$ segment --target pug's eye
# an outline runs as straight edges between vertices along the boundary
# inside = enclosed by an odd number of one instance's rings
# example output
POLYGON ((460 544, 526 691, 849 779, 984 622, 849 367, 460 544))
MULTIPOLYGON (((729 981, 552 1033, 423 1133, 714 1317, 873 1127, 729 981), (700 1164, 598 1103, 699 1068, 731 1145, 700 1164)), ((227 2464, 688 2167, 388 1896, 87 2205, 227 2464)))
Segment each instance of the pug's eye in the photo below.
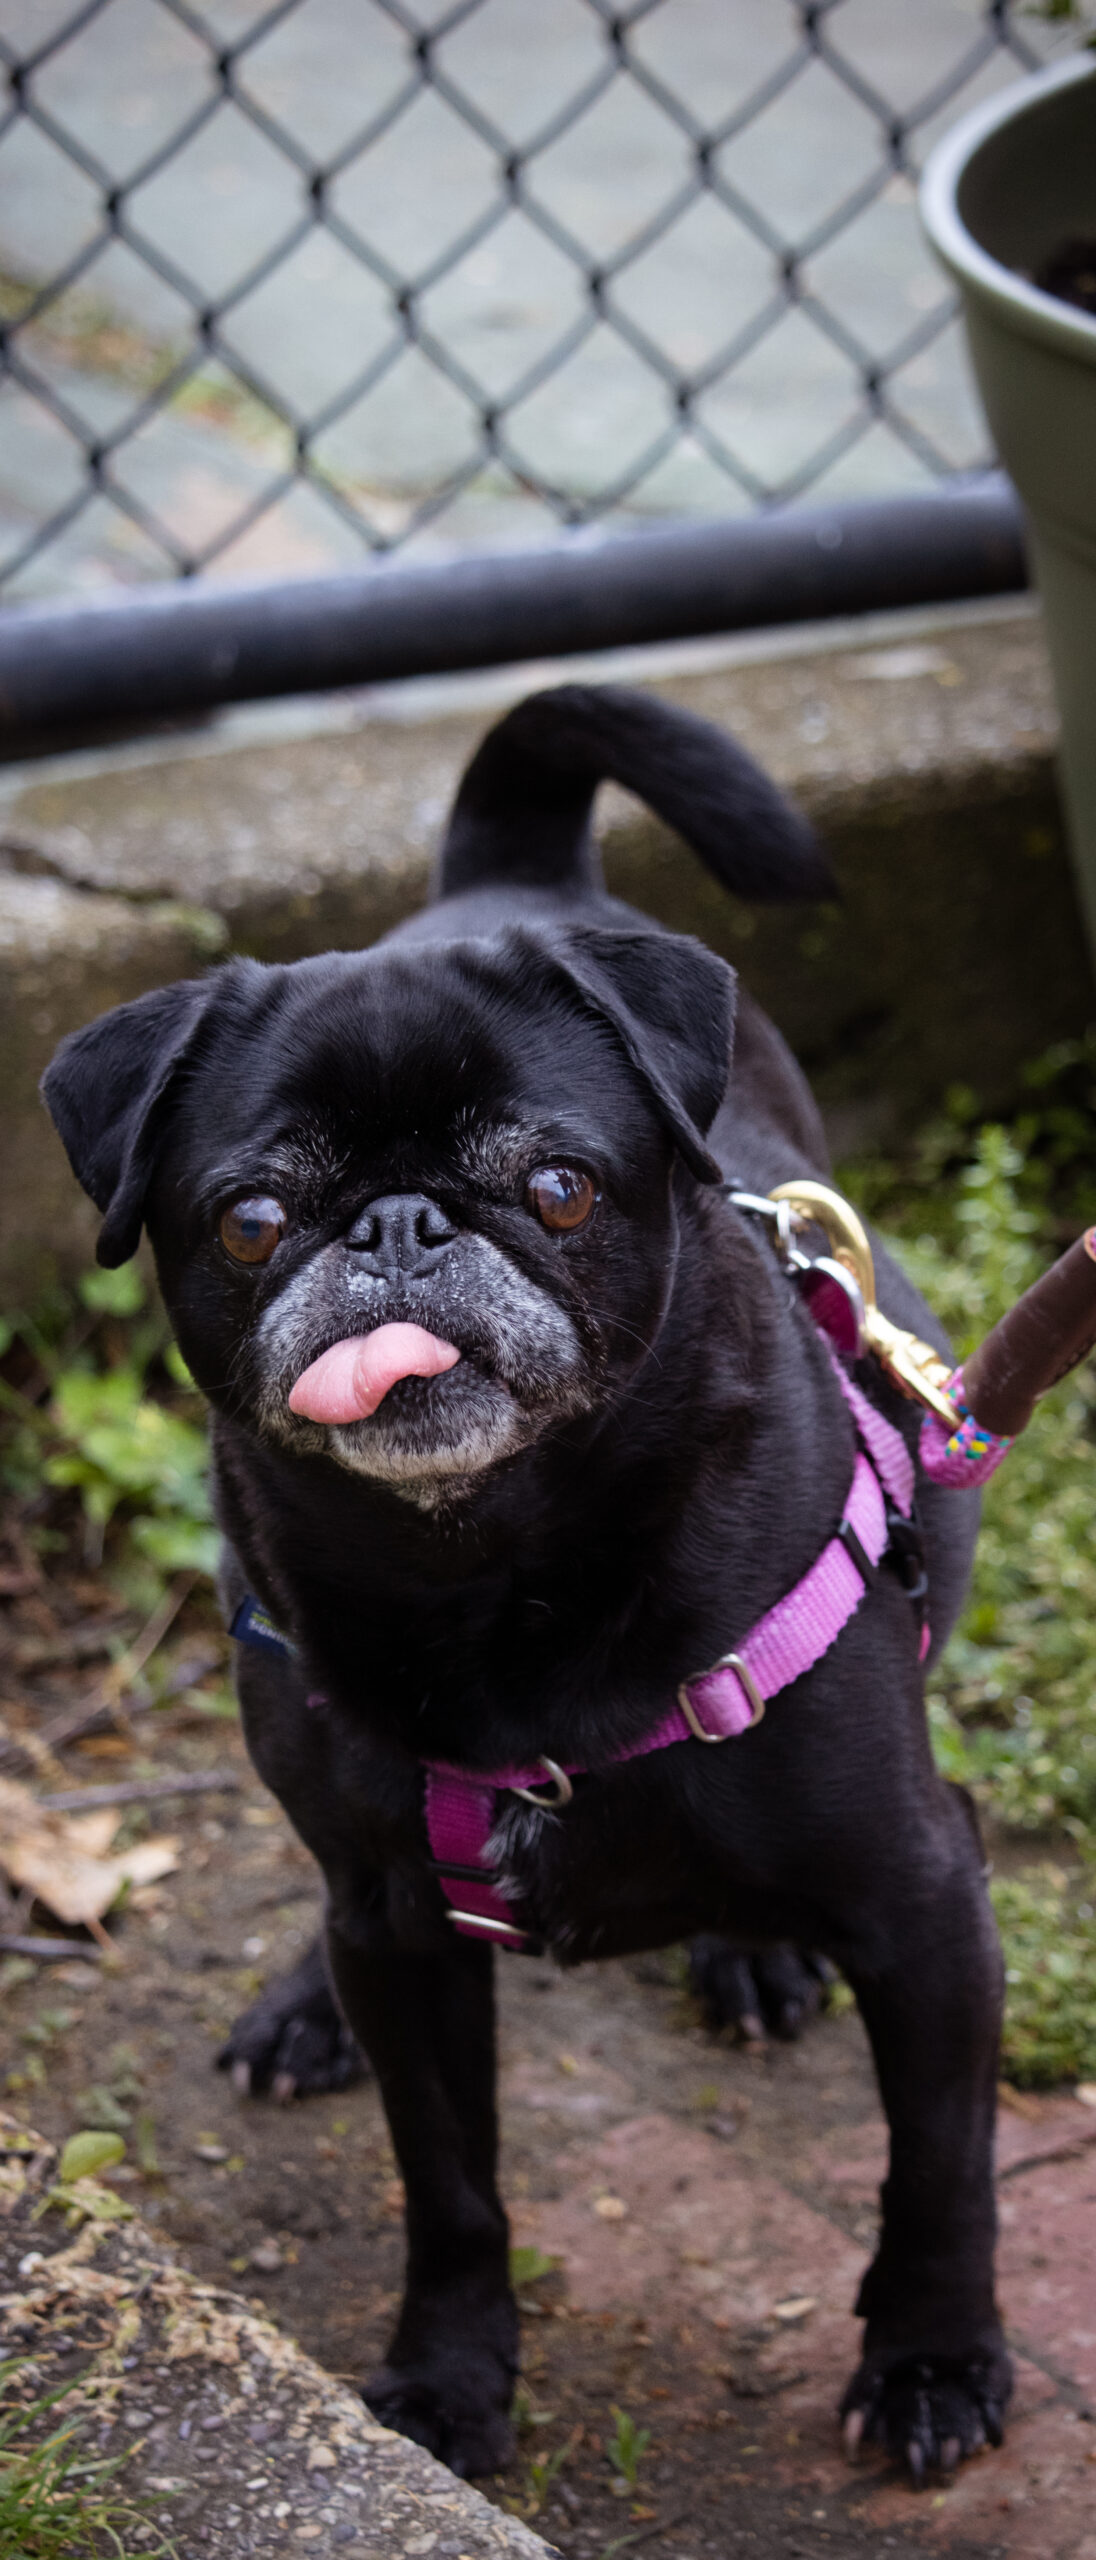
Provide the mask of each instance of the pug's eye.
POLYGON ((221 1241, 234 1260, 249 1265, 263 1264, 271 1258, 287 1224, 286 1214, 280 1203, 268 1196, 260 1195, 239 1200, 220 1219, 219 1232, 221 1241))
POLYGON ((600 1196, 591 1177, 578 1169, 564 1165, 550 1165, 539 1168, 530 1175, 525 1186, 526 1203, 547 1230, 554 1232, 572 1232, 586 1224, 600 1196))

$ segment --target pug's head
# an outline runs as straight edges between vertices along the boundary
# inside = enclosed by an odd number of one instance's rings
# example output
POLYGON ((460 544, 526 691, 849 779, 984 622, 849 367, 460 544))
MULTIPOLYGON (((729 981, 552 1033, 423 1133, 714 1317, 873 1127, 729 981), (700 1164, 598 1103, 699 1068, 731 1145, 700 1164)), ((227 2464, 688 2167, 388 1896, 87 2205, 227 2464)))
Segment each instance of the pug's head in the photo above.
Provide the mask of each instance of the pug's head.
POLYGON ((698 944, 681 937, 594 925, 507 927, 489 937, 391 945, 268 969, 244 960, 121 1006, 65 1041, 47 1073, 43 1091, 78 1178, 104 1215, 98 1258, 111 1266, 130 1256, 146 1223, 181 1349, 209 1401, 277 1450, 324 1459, 425 1504, 462 1495, 502 1460, 618 1394, 652 1349, 668 1298, 675 1260, 674 1165, 707 1183, 720 1173, 703 1140, 726 1087, 733 1008, 733 973, 698 944))

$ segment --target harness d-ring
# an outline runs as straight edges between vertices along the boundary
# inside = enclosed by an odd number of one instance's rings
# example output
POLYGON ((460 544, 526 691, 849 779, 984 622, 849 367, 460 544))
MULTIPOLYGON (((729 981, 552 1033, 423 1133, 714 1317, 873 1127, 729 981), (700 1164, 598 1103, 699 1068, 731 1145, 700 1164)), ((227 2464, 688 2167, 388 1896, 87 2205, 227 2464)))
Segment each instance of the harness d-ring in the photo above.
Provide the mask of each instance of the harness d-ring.
POLYGON ((539 1809, 557 1810, 566 1805, 573 1797, 573 1788, 570 1779, 564 1769, 554 1759, 544 1756, 540 1764, 548 1774, 556 1791, 550 1796, 524 1786, 513 1786, 507 1790, 539 1809))
POLYGON ((729 1668, 734 1672, 748 1699, 751 1709, 750 1725, 742 1730, 750 1730, 761 1721, 765 1713, 765 1702, 750 1668, 741 1655, 732 1650, 723 1656, 704 1673, 696 1676, 689 1684, 682 1684, 678 1690, 678 1701, 688 1724, 697 1739, 707 1744, 718 1744, 732 1737, 727 1733, 712 1733, 703 1726, 691 1701, 689 1690, 722 1669, 729 1668))

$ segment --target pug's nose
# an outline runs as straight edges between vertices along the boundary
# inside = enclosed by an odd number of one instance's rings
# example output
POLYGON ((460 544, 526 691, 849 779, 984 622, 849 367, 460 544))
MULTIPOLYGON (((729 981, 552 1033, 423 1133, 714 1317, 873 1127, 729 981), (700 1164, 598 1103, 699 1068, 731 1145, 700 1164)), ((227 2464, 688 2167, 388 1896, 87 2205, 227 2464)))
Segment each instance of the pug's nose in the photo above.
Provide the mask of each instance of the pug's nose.
POLYGON ((437 1203, 424 1195, 397 1194, 372 1201, 363 1210, 347 1236, 348 1246, 373 1275, 389 1281, 426 1278, 434 1269, 458 1232, 437 1203))

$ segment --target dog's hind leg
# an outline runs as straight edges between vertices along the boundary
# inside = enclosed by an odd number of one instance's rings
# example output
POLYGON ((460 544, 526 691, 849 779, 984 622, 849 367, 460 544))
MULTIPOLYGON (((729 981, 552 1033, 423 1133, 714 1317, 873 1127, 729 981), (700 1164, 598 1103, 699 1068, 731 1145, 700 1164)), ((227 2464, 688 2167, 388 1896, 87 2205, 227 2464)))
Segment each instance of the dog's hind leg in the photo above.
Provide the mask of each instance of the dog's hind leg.
POLYGON ((518 2355, 517 2312, 509 2280, 508 2226, 496 2185, 497 2138, 492 1951, 461 1939, 421 1953, 397 1944, 381 1900, 369 1908, 336 1893, 328 1925, 328 1950, 339 1999, 378 2077, 406 2193, 408 2257, 405 2297, 386 2363, 365 2385, 365 2401, 384 2424, 424 2445, 462 2477, 493 2472, 513 2449, 509 2415, 518 2355))
POLYGON ((877 1965, 846 1964, 869 2035, 890 2130, 890 2167, 882 2193, 883 2220, 878 2250, 862 2284, 857 2308, 866 2319, 863 2357, 842 2404, 850 2452, 862 2439, 881 2442, 918 2483, 931 2466, 946 2471, 986 2443, 1000 2443, 1012 2374, 994 2298, 993 2132, 1002 1982, 1001 1950, 963 1807, 948 1801, 946 1859, 918 1879, 899 1879, 889 1935, 894 1954, 877 1965))

